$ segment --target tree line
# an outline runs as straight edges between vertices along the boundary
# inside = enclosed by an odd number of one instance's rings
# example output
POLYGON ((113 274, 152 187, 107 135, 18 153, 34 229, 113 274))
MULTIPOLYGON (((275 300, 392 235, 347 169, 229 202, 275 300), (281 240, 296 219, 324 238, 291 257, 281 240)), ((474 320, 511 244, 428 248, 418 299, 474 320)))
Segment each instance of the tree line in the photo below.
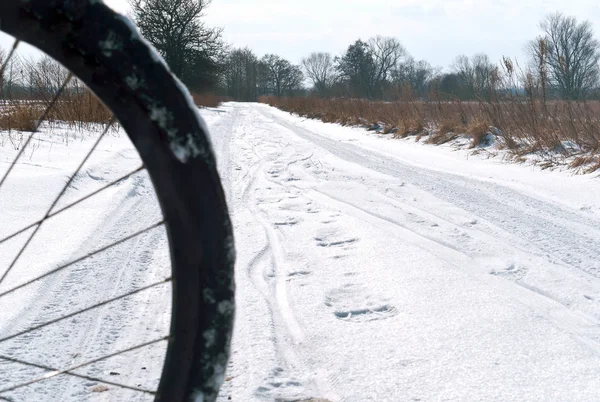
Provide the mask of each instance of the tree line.
MULTIPOLYGON (((324 52, 315 52, 308 55, 297 65, 275 54, 269 54, 259 57, 249 48, 232 48, 223 41, 222 29, 206 26, 203 16, 211 0, 130 0, 133 17, 141 32, 156 48, 176 75, 194 92, 210 92, 242 101, 253 101, 262 95, 283 96, 304 96, 310 94, 323 97, 346 97, 388 100, 415 99, 455 99, 466 100, 487 99, 517 93, 541 99, 565 99, 569 100, 600 99, 600 43, 595 39, 592 25, 589 21, 579 22, 574 18, 557 13, 548 16, 539 24, 540 34, 525 45, 529 58, 524 67, 509 58, 494 63, 486 54, 480 53, 470 56, 459 55, 446 72, 424 60, 415 60, 397 38, 376 36, 367 40, 358 39, 338 55, 324 52)), ((6 69, 5 77, 0 77, 0 93, 4 96, 10 91, 23 92, 27 89, 14 84, 20 69, 6 69)))
POLYGON ((513 60, 505 57, 498 63, 492 62, 487 54, 479 53, 472 56, 460 55, 453 62, 448 73, 433 67, 426 60, 416 61, 395 38, 377 36, 367 41, 358 40, 349 46, 344 53, 335 57, 328 53, 313 53, 302 61, 303 69, 311 85, 310 91, 321 96, 343 96, 384 100, 444 98, 466 100, 489 99, 518 93, 543 99, 558 99, 571 100, 600 99, 600 44, 595 38, 590 21, 579 22, 574 18, 557 12, 546 17, 540 24, 540 35, 526 44, 528 63, 521 67, 513 60))

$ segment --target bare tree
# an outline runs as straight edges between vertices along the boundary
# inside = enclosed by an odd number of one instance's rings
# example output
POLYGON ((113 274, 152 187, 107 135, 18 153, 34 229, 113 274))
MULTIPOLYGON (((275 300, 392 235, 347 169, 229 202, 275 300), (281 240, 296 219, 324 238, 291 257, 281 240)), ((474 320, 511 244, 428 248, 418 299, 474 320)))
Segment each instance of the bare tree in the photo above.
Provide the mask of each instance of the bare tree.
POLYGON ((227 95, 237 100, 246 101, 255 101, 257 97, 257 88, 258 62, 257 58, 249 48, 243 49, 235 49, 230 52, 227 58, 224 80, 227 95))
POLYGON ((263 57, 261 61, 268 69, 268 76, 271 83, 271 87, 273 91, 273 95, 277 96, 290 95, 302 88, 303 74, 300 68, 291 64, 289 61, 284 59, 279 56, 272 54, 268 54, 263 57))
MULTIPOLYGON (((15 96, 18 89, 23 87, 23 59, 18 54, 14 54, 5 66, 5 67, 0 76, 0 97, 2 101, 10 100, 15 96)), ((8 56, 4 50, 0 49, 0 65, 4 65, 8 56)))
POLYGON ((334 81, 335 77, 334 60, 330 53, 317 52, 319 53, 312 53, 306 58, 302 59, 302 65, 308 79, 312 82, 315 92, 320 95, 323 96, 334 81))
POLYGON ((30 90, 36 99, 49 103, 53 97, 59 90, 66 80, 69 73, 64 67, 49 56, 45 56, 38 60, 29 60, 24 62, 26 71, 27 71, 30 90))
POLYGON ((304 74, 300 66, 296 65, 292 65, 290 70, 288 72, 287 77, 284 83, 283 90, 284 88, 284 94, 287 94, 289 96, 296 95, 303 92, 304 88, 303 84, 305 79, 304 74))
POLYGON ((134 18, 141 32, 156 48, 163 57, 175 75, 179 77, 189 86, 197 90, 205 89, 217 83, 220 63, 224 57, 224 45, 221 39, 221 29, 206 27, 202 21, 203 14, 211 0, 129 0, 132 8, 134 18))
POLYGON ((452 66, 455 74, 459 77, 459 81, 462 87, 459 91, 459 97, 464 99, 485 98, 489 98, 495 89, 498 82, 498 77, 499 71, 496 65, 491 62, 486 54, 478 53, 471 58, 461 55, 456 58, 452 66))
POLYGON ((579 23, 575 18, 565 16, 559 12, 548 16, 540 25, 544 35, 529 43, 528 49, 534 64, 539 66, 543 64, 547 66, 548 81, 564 99, 576 100, 585 98, 587 94, 597 87, 600 80, 600 44, 593 36, 593 30, 590 21, 579 23))
POLYGON ((499 71, 497 66, 492 63, 487 55, 483 53, 479 53, 472 56, 473 80, 473 84, 475 95, 481 98, 489 99, 495 90, 498 82, 499 71))
POLYGON ((392 71, 399 63, 402 58, 406 55, 406 51, 399 41, 392 37, 387 37, 377 36, 370 39, 368 43, 374 62, 374 69, 372 73, 371 82, 372 92, 380 92, 376 95, 381 95, 382 84, 388 80, 392 71))
POLYGON ((436 74, 436 70, 427 62, 423 60, 417 61, 409 55, 405 60, 398 64, 391 72, 391 78, 393 83, 398 88, 402 88, 408 85, 410 89, 416 93, 420 97, 424 97, 426 94, 429 82, 436 74))
POLYGON ((463 79, 463 76, 455 72, 454 73, 444 74, 439 78, 439 84, 438 88, 439 92, 445 96, 449 96, 452 98, 458 97, 460 99, 464 99, 468 96, 465 92, 466 85, 463 79))
POLYGON ((459 83, 462 88, 458 88, 458 93, 456 93, 460 98, 467 99, 471 99, 474 97, 475 93, 474 70, 471 61, 468 56, 464 55, 459 55, 455 60, 452 65, 453 72, 455 73, 458 78, 457 83, 459 83))
POLYGON ((267 64, 262 59, 258 61, 257 70, 257 90, 259 96, 266 95, 273 95, 275 91, 273 87, 273 82, 269 65, 267 64))

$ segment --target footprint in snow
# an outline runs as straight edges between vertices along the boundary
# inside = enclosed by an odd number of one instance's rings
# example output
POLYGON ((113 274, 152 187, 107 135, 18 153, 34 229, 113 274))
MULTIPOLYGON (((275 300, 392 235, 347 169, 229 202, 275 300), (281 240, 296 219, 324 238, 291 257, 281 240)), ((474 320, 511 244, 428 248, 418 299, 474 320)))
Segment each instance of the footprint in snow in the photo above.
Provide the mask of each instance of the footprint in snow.
POLYGON ((516 264, 516 263, 512 262, 501 268, 496 269, 496 268, 492 269, 489 273, 494 276, 498 276, 507 279, 515 281, 520 280, 527 274, 527 268, 516 264))
POLYGON ((325 237, 316 237, 313 239, 317 242, 317 246, 326 248, 333 247, 342 247, 351 245, 357 242, 360 239, 356 238, 340 239, 331 238, 325 237))
POLYGON ((269 174, 272 175, 278 175, 282 172, 281 171, 280 169, 272 169, 266 172, 269 174))
POLYGON ((352 322, 363 322, 380 320, 392 317, 398 313, 395 307, 379 297, 373 297, 368 295, 364 287, 351 284, 346 284, 345 286, 331 290, 325 298, 324 304, 332 310, 335 318, 345 321, 352 322))
POLYGON ((365 308, 335 311, 334 314, 337 318, 344 320, 351 321, 368 321, 381 319, 386 318, 391 315, 395 315, 396 311, 394 307, 390 305, 383 305, 375 307, 367 307, 365 308))
POLYGON ((301 202, 295 201, 293 201, 293 198, 289 197, 290 201, 281 202, 278 208, 283 211, 291 211, 298 212, 303 210, 303 206, 301 202))
POLYGON ((306 277, 307 276, 311 274, 311 272, 309 271, 296 271, 288 274, 289 279, 288 280, 306 277))
POLYGON ((298 224, 299 222, 299 220, 295 218, 291 217, 290 217, 285 220, 276 222, 274 222, 274 225, 279 227, 282 226, 294 226, 298 224))
POLYGON ((255 392, 257 396, 271 400, 283 400, 287 401, 296 400, 300 400, 306 396, 306 390, 302 382, 294 378, 287 377, 283 369, 278 367, 271 374, 268 379, 266 377, 264 384, 258 387, 255 392))

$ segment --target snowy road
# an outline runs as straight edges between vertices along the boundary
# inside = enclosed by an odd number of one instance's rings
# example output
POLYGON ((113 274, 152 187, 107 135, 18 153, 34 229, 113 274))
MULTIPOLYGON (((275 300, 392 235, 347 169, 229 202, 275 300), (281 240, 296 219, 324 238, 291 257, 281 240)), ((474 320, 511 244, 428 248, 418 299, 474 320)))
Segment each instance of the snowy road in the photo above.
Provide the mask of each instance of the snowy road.
MULTIPOLYGON (((264 105, 229 103, 218 109, 201 111, 210 128, 235 227, 237 251, 237 314, 232 358, 219 401, 299 401, 313 398, 331 401, 599 401, 600 394, 600 182, 594 175, 574 176, 568 172, 547 172, 455 151, 446 146, 434 147, 296 117, 264 105)), ((170 274, 165 232, 161 227, 0 299, 0 340, 24 329, 165 279, 170 274)), ((147 175, 142 171, 46 222, 0 287, 1 293, 157 222, 162 218, 147 175)), ((168 332, 170 291, 168 284, 1 343, 0 354, 51 367, 64 367, 158 338, 168 332)), ((72 133, 58 129, 41 135, 0 191, 0 240, 42 216, 99 133, 72 133)), ((57 210, 140 167, 139 159, 124 134, 110 133, 67 191, 57 210)), ((42 400, 79 401, 127 401, 153 399, 148 395, 112 387, 98 393, 97 382, 63 375, 6 395, 16 401, 42 400)), ((153 390, 162 366, 164 344, 82 368, 75 373, 153 390)), ((0 388, 47 372, 0 359, 0 388)), ((31 232, 0 243, 0 270, 2 274, 31 232)), ((18 150, 12 144, 19 138, 1 136, 0 177, 18 150)))
POLYGON ((596 401, 600 395, 600 182, 592 176, 573 176, 565 172, 543 172, 527 167, 470 157, 465 153, 369 135, 360 130, 302 119, 263 105, 231 103, 216 111, 203 112, 212 133, 235 225, 238 253, 237 276, 237 317, 232 359, 221 401, 326 399, 332 401, 524 400, 596 401))

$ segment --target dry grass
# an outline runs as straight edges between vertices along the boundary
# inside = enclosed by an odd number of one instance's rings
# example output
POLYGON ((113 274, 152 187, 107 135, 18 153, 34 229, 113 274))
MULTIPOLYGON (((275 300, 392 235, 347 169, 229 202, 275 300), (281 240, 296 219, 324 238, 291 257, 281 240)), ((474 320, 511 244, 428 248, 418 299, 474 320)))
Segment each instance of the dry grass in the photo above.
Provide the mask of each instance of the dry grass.
POLYGON ((438 129, 441 134, 453 133, 458 132, 464 132, 465 128, 461 126, 459 122, 457 120, 453 119, 447 119, 442 121, 439 125, 438 129))
POLYGON ((483 119, 478 117, 469 122, 467 129, 467 133, 471 135, 472 139, 471 148, 473 148, 481 144, 488 133, 491 126, 483 119))
MULTIPOLYGON (((64 124, 71 128, 80 129, 86 129, 99 124, 106 124, 111 120, 112 114, 108 108, 89 90, 79 86, 77 89, 63 94, 49 110, 46 120, 53 123, 64 124)), ((5 106, 0 116, 0 130, 13 131, 35 131, 36 122, 41 116, 44 110, 50 105, 51 98, 42 100, 25 102, 21 101, 11 101, 5 106)), ((228 99, 214 95, 201 95, 195 94, 194 100, 198 106, 211 107, 216 107, 228 99)))
POLYGON ((214 108, 220 106, 220 104, 229 100, 228 98, 212 94, 201 94, 193 93, 192 96, 194 101, 197 106, 204 107, 212 107, 214 108))
POLYGON ((40 108, 30 104, 24 103, 16 103, 16 102, 5 106, 3 111, 0 115, 0 130, 7 131, 22 131, 31 132, 35 131, 36 125, 36 120, 40 115, 40 108))
MULTIPOLYGON (((107 124, 110 120, 113 114, 89 89, 77 94, 69 94, 62 96, 56 104, 51 108, 48 116, 48 120, 67 123, 71 127, 75 126, 79 128, 85 128, 92 124, 107 124)), ((48 106, 45 102, 44 106, 48 106)))
POLYGON ((424 134, 429 134, 427 142, 434 144, 442 144, 462 134, 468 134, 473 138, 472 147, 480 144, 490 130, 503 138, 502 145, 515 156, 539 151, 543 154, 560 154, 565 157, 573 154, 572 150, 566 150, 562 145, 565 141, 579 145, 582 153, 590 152, 596 154, 600 148, 600 101, 575 102, 559 101, 546 102, 525 98, 497 97, 488 101, 469 102, 436 100, 422 101, 407 100, 391 102, 373 101, 362 99, 303 97, 288 98, 262 97, 260 101, 269 105, 310 118, 318 118, 326 122, 333 122, 345 125, 365 125, 365 123, 378 123, 383 125, 386 133, 395 133, 396 137, 402 138, 413 134, 419 138, 424 134))
POLYGON ((570 167, 573 168, 579 168, 583 166, 589 165, 598 161, 598 157, 594 155, 584 155, 586 156, 581 156, 575 157, 573 161, 570 163, 570 167))
MULTIPOLYGON (((49 109, 46 118, 47 121, 65 124, 72 128, 84 129, 96 124, 106 124, 110 121, 112 114, 104 104, 95 97, 91 92, 87 90, 77 94, 66 94, 60 97, 58 101, 49 109)), ((36 127, 36 122, 50 105, 49 99, 42 101, 11 101, 4 107, 4 111, 0 116, 0 130, 17 131, 34 131, 36 127)))
POLYGON ((397 130, 395 136, 397 138, 402 138, 406 137, 410 135, 417 135, 423 132, 425 125, 424 121, 417 116, 411 116, 406 118, 399 120, 397 124, 394 128, 397 130))
POLYGON ((590 154, 578 156, 573 159, 569 165, 570 168, 574 169, 579 172, 584 173, 591 173, 597 171, 600 167, 600 157, 597 155, 590 154))
POLYGON ((458 137, 458 134, 453 133, 451 132, 445 133, 441 131, 437 131, 430 135, 426 141, 427 144, 441 145, 450 141, 458 137))

